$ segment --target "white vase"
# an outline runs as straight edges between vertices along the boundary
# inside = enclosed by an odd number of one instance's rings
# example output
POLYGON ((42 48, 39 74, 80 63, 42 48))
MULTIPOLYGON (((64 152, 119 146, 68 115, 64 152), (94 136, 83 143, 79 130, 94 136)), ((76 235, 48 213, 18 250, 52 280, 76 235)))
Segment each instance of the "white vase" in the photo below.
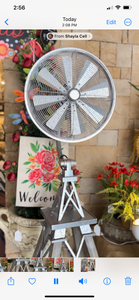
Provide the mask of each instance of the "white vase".
POLYGON ((139 225, 137 221, 136 223, 136 220, 132 222, 132 232, 134 236, 136 239, 137 240, 139 241, 139 225))
POLYGON ((10 208, 5 208, 5 207, 0 209, 0 227, 4 232, 9 240, 16 244, 20 252, 20 257, 32 257, 39 237, 42 229, 41 220, 35 219, 29 219, 21 217, 15 214, 12 207, 10 208), (21 233, 22 238, 20 242, 16 241, 15 240, 15 233, 18 229, 21 233), (1 216, 6 214, 7 218, 7 221, 4 221, 1 216))

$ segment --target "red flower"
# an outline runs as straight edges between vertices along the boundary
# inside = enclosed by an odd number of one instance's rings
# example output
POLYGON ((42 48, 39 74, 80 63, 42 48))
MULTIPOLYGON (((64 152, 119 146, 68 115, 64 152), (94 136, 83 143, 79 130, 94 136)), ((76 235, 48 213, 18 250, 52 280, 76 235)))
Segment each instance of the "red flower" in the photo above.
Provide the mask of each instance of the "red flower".
POLYGON ((119 163, 120 168, 121 167, 124 167, 124 164, 119 163))
POLYGON ((11 163, 8 159, 3 165, 3 169, 7 170, 8 169, 11 167, 11 163))
POLYGON ((16 143, 18 142, 20 137, 20 133, 19 132, 15 132, 12 136, 13 142, 16 143))
POLYGON ((43 181, 45 182, 49 182, 53 180, 55 176, 53 173, 46 173, 43 177, 43 181))
POLYGON ((47 150, 42 150, 42 151, 37 153, 36 158, 36 162, 39 164, 41 164, 41 167, 44 171, 44 169, 50 172, 51 171, 52 171, 55 165, 56 160, 55 157, 52 152, 51 152, 47 150))
POLYGON ((40 37, 40 34, 41 30, 37 30, 36 33, 37 36, 40 37))
POLYGON ((98 180, 99 178, 99 180, 103 178, 102 174, 100 172, 97 177, 98 180))
POLYGON ((76 169, 74 169, 73 172, 74 175, 79 175, 80 173, 80 171, 76 169))
POLYGON ((18 44, 16 47, 17 52, 18 51, 22 50, 21 49, 21 48, 18 44))
POLYGON ((55 49, 54 46, 50 46, 50 50, 54 50, 55 49))
POLYGON ((13 58, 14 59, 12 59, 14 63, 18 64, 19 60, 17 53, 13 58))
POLYGON ((109 163, 109 165, 119 165, 119 163, 117 162, 111 162, 113 163, 109 163))
POLYGON ((135 172, 139 171, 137 170, 137 166, 130 166, 130 172, 129 172, 131 176, 134 172, 135 172))
POLYGON ((125 179, 124 185, 125 187, 129 186, 129 184, 128 179, 125 179))
POLYGON ((13 172, 12 172, 8 174, 7 177, 8 181, 14 181, 16 177, 16 174, 13 172))
POLYGON ((113 181, 111 181, 111 186, 115 186, 114 187, 118 186, 118 183, 115 182, 115 180, 113 181))
POLYGON ((29 58, 27 57, 23 60, 22 65, 24 68, 28 68, 31 67, 32 63, 32 60, 29 58))
POLYGON ((43 173, 41 169, 36 169, 30 172, 28 177, 31 182, 32 183, 36 181, 40 178, 42 177, 43 173))

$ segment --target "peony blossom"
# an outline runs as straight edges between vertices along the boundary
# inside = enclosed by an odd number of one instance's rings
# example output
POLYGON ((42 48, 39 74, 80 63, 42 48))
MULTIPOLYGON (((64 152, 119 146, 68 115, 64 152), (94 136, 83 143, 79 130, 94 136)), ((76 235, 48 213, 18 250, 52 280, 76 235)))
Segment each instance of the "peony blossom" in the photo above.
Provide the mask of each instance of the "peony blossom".
POLYGON ((45 175, 43 177, 43 181, 45 182, 49 182, 53 180, 55 176, 53 173, 45 173, 45 175))
POLYGON ((30 172, 28 177, 31 183, 33 183, 42 177, 43 173, 41 169, 36 169, 30 172))
POLYGON ((15 132, 12 136, 13 142, 16 143, 19 141, 20 137, 20 133, 19 132, 15 132))
POLYGON ((7 177, 8 181, 14 181, 16 178, 16 174, 13 172, 12 172, 8 174, 7 177))
POLYGON ((14 63, 18 64, 19 60, 17 53, 13 58, 14 59, 12 59, 14 63))
POLYGON ((11 163, 8 159, 3 165, 3 169, 6 169, 4 170, 10 169, 11 165, 11 163))
POLYGON ((32 63, 32 60, 29 58, 27 57, 23 60, 22 65, 24 68, 28 68, 31 67, 32 63))
POLYGON ((42 164, 41 165, 42 170, 46 170, 50 172, 51 171, 54 169, 55 164, 56 160, 55 157, 52 152, 51 152, 47 150, 42 150, 42 151, 37 153, 36 157, 36 161, 38 164, 42 164))
POLYGON ((74 169, 73 172, 74 175, 79 175, 80 173, 80 171, 76 169, 74 169))
POLYGON ((41 30, 37 30, 36 33, 37 36, 40 37, 41 30))
POLYGON ((21 49, 21 48, 18 44, 16 47, 17 52, 18 51, 22 50, 21 49))

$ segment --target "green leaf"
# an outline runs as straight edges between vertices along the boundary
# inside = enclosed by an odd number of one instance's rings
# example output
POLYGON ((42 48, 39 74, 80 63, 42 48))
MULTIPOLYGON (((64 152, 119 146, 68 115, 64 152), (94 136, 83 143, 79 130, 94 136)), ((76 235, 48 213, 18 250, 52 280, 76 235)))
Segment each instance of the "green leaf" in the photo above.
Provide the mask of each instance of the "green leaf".
POLYGON ((49 185, 49 193, 51 190, 51 182, 49 185))
POLYGON ((31 170, 32 169, 28 169, 26 173, 26 174, 30 172, 31 170))
POLYGON ((48 148, 44 145, 43 144, 44 149, 48 150, 48 148))
POLYGON ((53 180, 53 184, 59 187, 60 184, 60 180, 53 180))
POLYGON ((130 82, 128 83, 134 88, 139 91, 139 88, 136 88, 138 87, 130 82))
POLYGON ((37 153, 37 151, 36 146, 32 143, 30 143, 32 151, 36 153, 37 153))
POLYGON ((23 68, 23 71, 27 74, 29 74, 30 70, 29 68, 23 68))
POLYGON ((56 193, 58 190, 58 186, 57 186, 52 183, 52 188, 56 193))
POLYGON ((29 187, 29 188, 32 187, 30 188, 35 188, 35 183, 32 183, 29 187))
POLYGON ((29 182, 29 180, 25 180, 21 183, 23 184, 29 182))
POLYGON ((38 141, 36 141, 36 145, 37 153, 39 151, 40 145, 39 146, 38 141))
POLYGON ((24 165, 28 165, 32 163, 28 161, 29 162, 25 162, 24 165))

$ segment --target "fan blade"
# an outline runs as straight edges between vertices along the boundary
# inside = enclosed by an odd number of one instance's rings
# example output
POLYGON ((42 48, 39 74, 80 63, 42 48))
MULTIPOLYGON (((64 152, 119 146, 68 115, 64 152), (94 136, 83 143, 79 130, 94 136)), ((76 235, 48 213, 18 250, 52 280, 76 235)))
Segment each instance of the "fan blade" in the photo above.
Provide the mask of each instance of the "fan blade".
POLYGON ((36 110, 38 111, 42 109, 46 108, 56 103, 58 103, 65 100, 66 99, 65 96, 59 96, 61 95, 53 96, 49 96, 37 95, 33 97, 33 102, 36 110))
POLYGON ((71 133, 72 135, 76 135, 81 134, 81 130, 79 118, 78 116, 76 104, 71 104, 71 133))
POLYGON ((65 113, 69 106, 69 103, 67 102, 65 103, 58 109, 57 110, 52 116, 46 123, 46 124, 49 128, 53 130, 56 129, 57 126, 60 121, 62 121, 62 117, 63 118, 65 113))
POLYGON ((85 90, 81 92, 81 97, 84 98, 94 97, 95 98, 104 98, 109 96, 109 90, 107 82, 105 82, 100 84, 99 84, 89 89, 85 90))
POLYGON ((58 80, 45 68, 42 68, 40 72, 38 73, 37 80, 44 84, 49 86, 54 89, 56 89, 64 93, 66 92, 66 90, 58 80))
POLYGON ((105 111, 100 108, 90 104, 90 105, 87 103, 82 102, 84 101, 78 100, 77 99, 77 103, 87 115, 89 115, 91 119, 92 119, 97 123, 99 123, 103 118, 105 114, 105 111))
POLYGON ((67 86, 70 88, 72 88, 72 58, 69 56, 64 56, 63 58, 62 56, 64 68, 67 84, 67 86))
POLYGON ((90 61, 86 61, 82 70, 78 79, 77 83, 75 87, 77 89, 81 89, 86 83, 98 70, 98 68, 92 63, 90 61))

